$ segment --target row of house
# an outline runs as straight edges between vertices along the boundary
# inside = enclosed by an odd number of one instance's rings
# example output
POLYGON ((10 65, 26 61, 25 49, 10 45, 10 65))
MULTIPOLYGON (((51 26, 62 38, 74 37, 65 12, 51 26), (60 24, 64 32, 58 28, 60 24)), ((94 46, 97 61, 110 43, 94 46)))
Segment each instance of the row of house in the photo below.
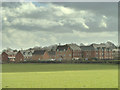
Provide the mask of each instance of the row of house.
POLYGON ((75 44, 65 44, 67 45, 59 46, 57 47, 56 54, 56 59, 61 60, 71 60, 83 58, 87 60, 90 59, 114 59, 115 55, 120 53, 115 53, 119 51, 113 51, 115 50, 119 50, 115 48, 117 47, 112 47, 108 46, 105 44, 93 44, 86 46, 79 46, 75 44))
POLYGON ((115 57, 119 57, 119 49, 115 47, 117 46, 112 45, 114 46, 107 45, 103 43, 104 44, 100 43, 102 44, 93 44, 86 46, 82 45, 84 46, 78 46, 77 44, 73 44, 59 45, 54 49, 49 50, 43 49, 37 49, 33 50, 33 49, 28 50, 24 50, 8 52, 3 52, 2 55, 2 60, 5 61, 14 61, 16 62, 30 60, 36 60, 34 61, 41 60, 39 61, 45 60, 43 61, 52 60, 60 60, 58 61, 65 60, 72 60, 81 59, 81 58, 86 60, 91 59, 114 59, 115 57))
POLYGON ((3 52, 1 56, 2 56, 2 62, 16 62, 25 61, 36 60, 34 61, 41 60, 47 60, 45 61, 51 60, 55 60, 55 51, 51 51, 41 50, 36 50, 33 52, 27 50, 27 51, 20 50, 22 51, 15 52, 11 51, 13 52, 3 52))
POLYGON ((2 56, 2 62, 15 62, 24 61, 24 57, 22 53, 19 51, 17 52, 3 52, 1 56, 2 56))

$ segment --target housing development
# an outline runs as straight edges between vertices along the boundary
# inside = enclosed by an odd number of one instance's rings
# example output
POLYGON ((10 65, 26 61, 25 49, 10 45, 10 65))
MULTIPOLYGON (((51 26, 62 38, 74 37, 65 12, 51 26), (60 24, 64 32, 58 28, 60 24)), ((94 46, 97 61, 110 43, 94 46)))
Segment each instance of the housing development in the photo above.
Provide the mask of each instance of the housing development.
POLYGON ((92 59, 97 60, 109 60, 118 59, 119 57, 119 49, 120 47, 116 46, 112 43, 110 42, 106 42, 108 43, 104 43, 96 44, 95 43, 88 45, 82 45, 72 44, 74 43, 70 44, 60 45, 61 44, 57 45, 54 45, 50 47, 46 47, 42 48, 38 47, 34 48, 30 48, 26 50, 18 50, 20 51, 10 49, 6 50, 3 50, 2 55, 1 54, 2 58, 2 62, 14 62, 27 61, 31 60, 38 61, 53 61, 55 60, 60 61, 69 60, 67 61, 72 60, 81 60, 79 59, 90 60, 92 59))

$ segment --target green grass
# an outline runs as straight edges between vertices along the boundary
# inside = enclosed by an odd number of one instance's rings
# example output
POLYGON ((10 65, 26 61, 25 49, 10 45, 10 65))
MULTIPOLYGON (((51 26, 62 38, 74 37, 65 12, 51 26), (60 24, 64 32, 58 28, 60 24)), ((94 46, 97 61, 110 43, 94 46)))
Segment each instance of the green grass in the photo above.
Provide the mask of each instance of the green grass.
POLYGON ((2 87, 5 88, 118 88, 118 65, 96 64, 3 64, 2 67, 3 72, 2 75, 2 87))

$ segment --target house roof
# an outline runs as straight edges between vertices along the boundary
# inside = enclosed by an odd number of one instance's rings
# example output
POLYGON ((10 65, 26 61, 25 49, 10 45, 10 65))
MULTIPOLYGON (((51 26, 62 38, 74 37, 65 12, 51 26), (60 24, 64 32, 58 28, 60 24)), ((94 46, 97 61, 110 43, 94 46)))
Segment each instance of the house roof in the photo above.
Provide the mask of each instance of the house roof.
POLYGON ((19 51, 25 56, 32 56, 32 51, 24 50, 19 51))
POLYGON ((34 51, 33 55, 43 55, 44 54, 46 50, 38 50, 34 51))
POLYGON ((113 48, 106 44, 91 44, 91 47, 92 45, 95 49, 100 48, 107 48, 111 49, 113 48))
POLYGON ((92 46, 80 46, 81 50, 94 50, 96 49, 92 46))
POLYGON ((51 55, 55 55, 55 51, 48 51, 48 54, 51 55))
POLYGON ((15 55, 19 52, 5 52, 6 54, 11 55, 15 55))
POLYGON ((68 49, 68 45, 60 45, 56 48, 60 50, 58 51, 63 51, 68 49))
POLYGON ((108 49, 112 49, 112 48, 105 44, 92 44, 88 46, 80 46, 81 50, 95 50, 100 48, 100 49, 104 48, 108 49))
POLYGON ((76 50, 81 50, 79 46, 76 44, 67 44, 73 51, 76 50))

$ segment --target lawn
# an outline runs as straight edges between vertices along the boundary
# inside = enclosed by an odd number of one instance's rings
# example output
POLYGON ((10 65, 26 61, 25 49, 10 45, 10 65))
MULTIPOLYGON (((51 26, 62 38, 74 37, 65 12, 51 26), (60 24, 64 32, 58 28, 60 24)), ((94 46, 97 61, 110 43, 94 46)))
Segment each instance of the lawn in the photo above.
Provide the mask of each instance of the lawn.
POLYGON ((118 88, 118 65, 96 64, 3 64, 2 67, 3 72, 2 75, 2 87, 5 88, 118 88))

